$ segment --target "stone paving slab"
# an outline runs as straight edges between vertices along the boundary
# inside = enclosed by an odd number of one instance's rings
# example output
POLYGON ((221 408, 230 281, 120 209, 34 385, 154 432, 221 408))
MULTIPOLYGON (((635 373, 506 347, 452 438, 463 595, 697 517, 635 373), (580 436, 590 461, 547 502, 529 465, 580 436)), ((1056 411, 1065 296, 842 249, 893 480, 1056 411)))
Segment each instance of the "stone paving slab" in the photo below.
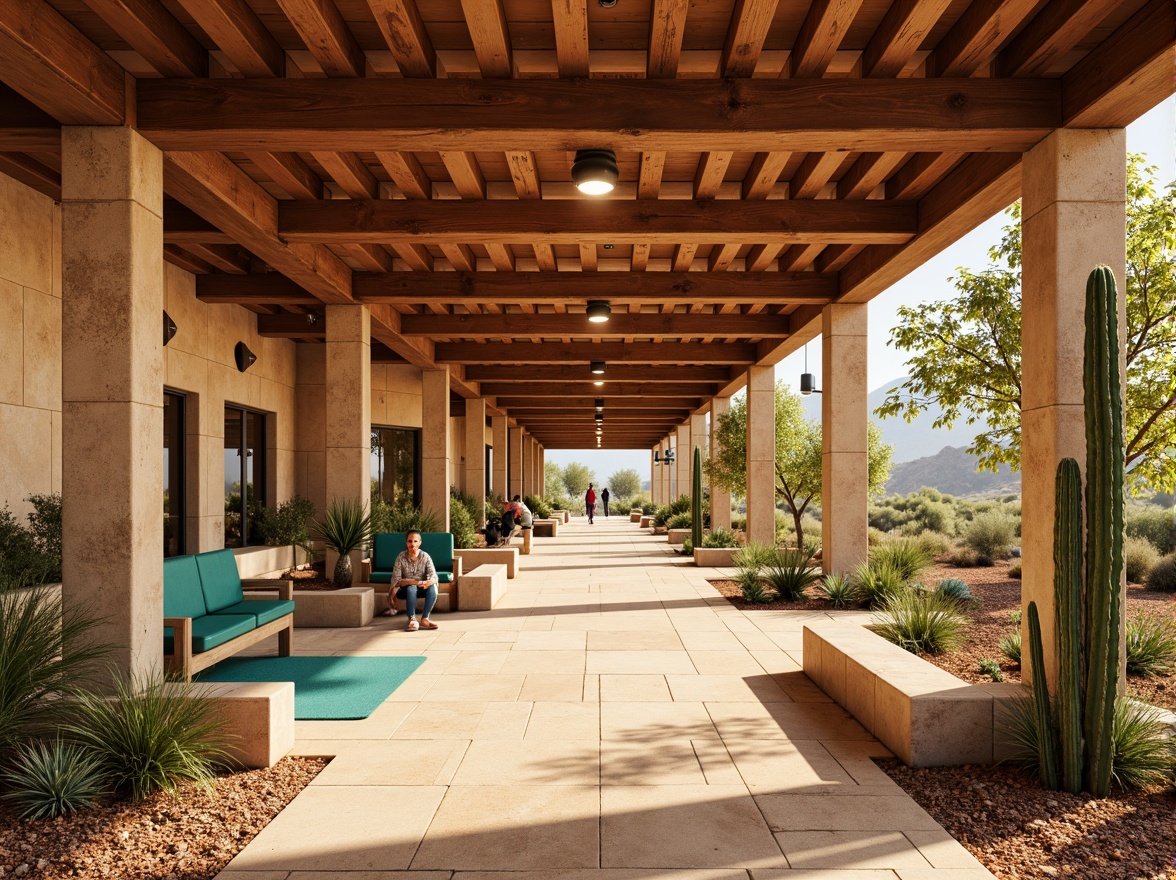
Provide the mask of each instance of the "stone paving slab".
POLYGON ((363 629, 308 631, 297 640, 300 654, 423 655, 426 663, 366 720, 297 722, 295 754, 335 756, 325 769, 219 876, 219 880, 988 880, 991 876, 871 760, 891 754, 801 672, 803 622, 831 617, 821 612, 740 612, 706 583, 713 574, 670 552, 665 542, 619 518, 592 526, 574 518, 558 536, 538 543, 494 611, 438 614, 439 631, 407 633, 402 619, 379 618, 363 629))

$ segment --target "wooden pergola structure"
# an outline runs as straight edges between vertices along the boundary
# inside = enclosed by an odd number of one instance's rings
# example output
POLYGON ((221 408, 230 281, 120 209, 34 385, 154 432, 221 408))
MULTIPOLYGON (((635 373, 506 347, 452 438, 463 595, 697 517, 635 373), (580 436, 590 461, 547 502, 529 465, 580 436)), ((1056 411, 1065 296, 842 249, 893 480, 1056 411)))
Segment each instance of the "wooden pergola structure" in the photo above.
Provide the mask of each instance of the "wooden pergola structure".
POLYGON ((604 447, 651 448, 683 421, 744 384, 749 367, 772 365, 817 333, 827 305, 863 303, 1020 195, 1022 154, 1057 129, 1121 128, 1172 91, 1176 12, 1170 0, 802 0, 414 0, 0 0, 0 171, 61 199, 61 126, 131 126, 164 152, 164 259, 196 274, 197 297, 208 303, 238 303, 256 312, 261 333, 312 342, 326 335, 325 304, 369 305, 373 361, 448 367, 454 398, 481 398, 547 448, 592 446, 594 400, 608 400, 604 447), (575 150, 614 149, 621 179, 612 195, 594 200, 575 191, 568 175, 575 150), (606 325, 584 320, 587 300, 607 300, 613 313, 606 325), (592 386, 588 364, 607 362, 606 386, 592 386))

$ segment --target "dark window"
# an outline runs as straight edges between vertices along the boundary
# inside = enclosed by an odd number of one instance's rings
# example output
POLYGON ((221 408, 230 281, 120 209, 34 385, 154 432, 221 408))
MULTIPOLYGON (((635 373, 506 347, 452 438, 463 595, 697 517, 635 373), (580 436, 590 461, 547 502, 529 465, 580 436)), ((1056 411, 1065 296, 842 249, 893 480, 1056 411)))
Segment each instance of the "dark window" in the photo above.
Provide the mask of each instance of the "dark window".
POLYGON ((183 394, 164 391, 163 481, 164 537, 164 557, 182 555, 186 552, 185 481, 186 442, 185 433, 185 398, 183 394))
POLYGON ((397 504, 406 499, 414 505, 420 503, 420 469, 419 430, 405 428, 373 427, 371 431, 371 476, 373 487, 377 487, 382 498, 387 504, 397 504))
POLYGON ((225 499, 225 547, 239 547, 264 543, 259 534, 261 512, 266 496, 266 472, 265 451, 266 427, 264 414, 226 405, 224 441, 225 499))

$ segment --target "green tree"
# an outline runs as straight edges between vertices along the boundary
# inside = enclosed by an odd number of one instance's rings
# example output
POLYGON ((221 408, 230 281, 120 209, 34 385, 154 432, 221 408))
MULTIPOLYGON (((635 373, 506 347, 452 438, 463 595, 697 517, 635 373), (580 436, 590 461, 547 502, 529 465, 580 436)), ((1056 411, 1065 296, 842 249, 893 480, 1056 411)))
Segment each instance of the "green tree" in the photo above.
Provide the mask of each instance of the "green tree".
POLYGON ((562 498, 565 492, 563 480, 562 468, 556 462, 548 461, 544 461, 544 493, 546 497, 557 499, 562 498))
MULTIPOLYGON (((822 429, 819 422, 806 419, 801 400, 784 382, 777 382, 775 392, 775 495, 783 499, 792 515, 797 534, 798 546, 804 547, 802 516, 814 502, 819 506, 822 487, 822 429)), ((704 466, 704 470, 717 485, 739 495, 746 495, 746 421, 747 411, 746 396, 732 403, 730 410, 719 418, 715 431, 720 455, 704 466)), ((868 493, 872 496, 881 494, 889 474, 893 446, 881 442, 881 430, 871 421, 868 426, 868 493)))
POLYGON ((628 498, 639 493, 641 489, 641 477, 635 469, 622 469, 614 473, 609 479, 608 485, 611 494, 619 498, 628 498))
MULTIPOLYGON (((1001 242, 988 252, 993 264, 978 273, 962 268, 953 281, 959 295, 950 300, 898 308, 898 324, 891 332, 891 344, 913 354, 908 361, 911 376, 903 386, 890 389, 877 414, 884 417, 900 415, 909 421, 934 403, 943 409, 934 425, 950 426, 961 419, 967 424, 985 423, 987 428, 976 435, 969 451, 978 456, 981 467, 995 471, 1002 462, 1018 470, 1021 457, 1021 244, 1020 205, 1014 205, 1008 212, 1013 222, 1004 228, 1001 242)), ((1172 485, 1176 478, 1176 277, 1176 181, 1158 193, 1155 167, 1145 165, 1143 156, 1131 155, 1127 165, 1126 292, 1126 463, 1134 492, 1172 485)))
POLYGON ((586 465, 576 462, 570 462, 562 468, 562 482, 570 497, 574 499, 584 495, 590 483, 596 482, 594 474, 586 465))

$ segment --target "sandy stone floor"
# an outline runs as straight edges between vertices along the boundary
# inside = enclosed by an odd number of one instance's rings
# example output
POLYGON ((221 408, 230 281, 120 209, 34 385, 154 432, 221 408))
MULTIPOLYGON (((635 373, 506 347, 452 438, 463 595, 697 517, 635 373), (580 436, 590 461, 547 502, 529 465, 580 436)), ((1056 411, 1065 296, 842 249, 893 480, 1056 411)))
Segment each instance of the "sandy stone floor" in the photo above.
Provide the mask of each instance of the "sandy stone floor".
POLYGON ((366 629, 299 631, 295 644, 299 654, 421 654, 427 662, 366 721, 297 723, 297 754, 334 758, 303 792, 231 861, 220 880, 787 880, 980 880, 993 876, 872 761, 890 754, 800 672, 801 627, 811 612, 741 612, 706 583, 719 572, 698 568, 626 518, 597 518, 595 526, 575 518, 555 539, 537 539, 502 601, 492 612, 438 614, 439 631, 405 633, 402 619, 380 618, 366 629))

